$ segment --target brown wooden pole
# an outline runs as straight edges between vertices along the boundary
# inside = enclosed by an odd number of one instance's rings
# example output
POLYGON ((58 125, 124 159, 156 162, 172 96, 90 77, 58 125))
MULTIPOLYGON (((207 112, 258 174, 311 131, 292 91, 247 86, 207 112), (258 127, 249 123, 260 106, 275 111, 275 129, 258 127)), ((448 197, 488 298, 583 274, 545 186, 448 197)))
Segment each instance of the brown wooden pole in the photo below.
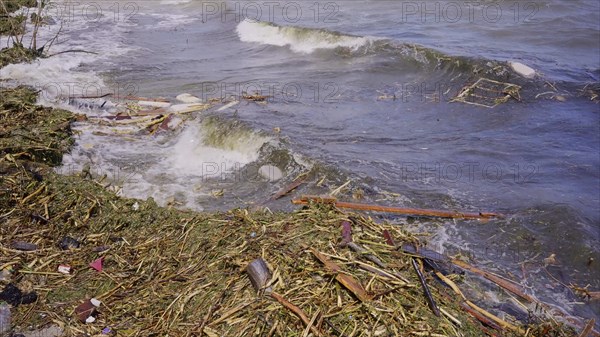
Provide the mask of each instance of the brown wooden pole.
POLYGON ((382 212, 416 216, 422 216, 448 218, 465 219, 479 219, 502 218, 501 214, 485 212, 481 212, 477 213, 429 209, 409 208, 405 208, 357 203, 345 202, 338 201, 334 198, 330 197, 308 196, 304 196, 299 199, 292 200, 292 204, 307 204, 311 201, 320 202, 331 203, 340 208, 368 211, 382 212))

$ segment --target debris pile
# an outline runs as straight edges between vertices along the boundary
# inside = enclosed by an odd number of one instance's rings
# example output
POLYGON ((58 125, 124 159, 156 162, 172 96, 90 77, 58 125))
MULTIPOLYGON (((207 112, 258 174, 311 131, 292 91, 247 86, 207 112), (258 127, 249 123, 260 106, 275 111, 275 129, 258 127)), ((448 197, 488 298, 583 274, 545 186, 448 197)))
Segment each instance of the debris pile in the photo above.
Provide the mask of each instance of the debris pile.
MULTIPOLYGON (((325 202, 305 197, 300 200, 305 206, 291 213, 251 212, 239 209, 217 214, 198 213, 161 208, 150 198, 145 201, 120 198, 86 176, 63 176, 53 173, 51 166, 60 164, 60 153, 69 146, 69 122, 74 119, 68 112, 38 107, 33 104, 36 94, 25 88, 3 90, 0 102, 0 190, 0 287, 3 312, 8 304, 12 314, 10 331, 24 332, 29 329, 57 329, 67 336, 96 335, 140 336, 161 335, 186 336, 471 336, 493 335, 498 336, 574 336, 574 330, 544 316, 541 311, 531 311, 528 322, 504 319, 480 307, 461 292, 461 277, 456 266, 464 272, 484 273, 462 261, 440 257, 421 248, 424 243, 397 225, 375 223, 370 217, 339 211, 337 202, 325 202)), ((500 281, 486 272, 486 278, 525 301, 535 301, 509 280, 500 281)), ((287 188, 275 196, 279 199, 293 189, 287 188)), ((595 335, 590 327, 586 335, 595 335)))
POLYGON ((490 108, 493 108, 500 104, 505 103, 512 98, 518 101, 521 101, 520 94, 521 87, 515 84, 501 82, 485 78, 479 78, 475 83, 465 86, 455 98, 450 102, 460 102, 473 105, 490 108))

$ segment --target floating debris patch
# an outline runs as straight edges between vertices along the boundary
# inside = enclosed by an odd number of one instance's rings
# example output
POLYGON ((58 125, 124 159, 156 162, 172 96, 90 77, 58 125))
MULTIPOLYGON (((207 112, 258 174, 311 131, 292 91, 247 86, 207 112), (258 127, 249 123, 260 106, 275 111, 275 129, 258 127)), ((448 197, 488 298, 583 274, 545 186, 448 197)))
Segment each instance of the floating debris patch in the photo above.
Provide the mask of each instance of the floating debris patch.
POLYGON ((501 104, 508 102, 511 98, 517 101, 521 101, 520 92, 521 86, 514 84, 501 82, 485 78, 479 78, 476 82, 463 88, 460 92, 451 102, 459 102, 489 108, 493 108, 501 104))

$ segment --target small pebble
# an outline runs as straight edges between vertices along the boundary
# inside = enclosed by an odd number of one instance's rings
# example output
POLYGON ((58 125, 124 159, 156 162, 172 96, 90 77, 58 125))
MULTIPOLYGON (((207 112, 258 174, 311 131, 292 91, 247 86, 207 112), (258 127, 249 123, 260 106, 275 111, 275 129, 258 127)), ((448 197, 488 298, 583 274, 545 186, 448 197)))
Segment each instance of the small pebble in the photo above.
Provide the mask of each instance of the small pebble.
POLYGON ((80 242, 77 240, 71 237, 67 236, 64 236, 59 243, 59 248, 63 249, 61 250, 66 250, 75 249, 80 247, 80 242))

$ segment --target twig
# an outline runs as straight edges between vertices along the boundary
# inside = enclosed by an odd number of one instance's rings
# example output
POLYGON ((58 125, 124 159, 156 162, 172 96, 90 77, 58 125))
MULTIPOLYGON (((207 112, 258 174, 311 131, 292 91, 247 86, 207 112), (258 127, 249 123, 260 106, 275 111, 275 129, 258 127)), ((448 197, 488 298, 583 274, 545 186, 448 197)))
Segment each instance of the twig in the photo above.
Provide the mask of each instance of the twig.
POLYGON ((48 58, 51 57, 66 53, 76 52, 92 54, 97 55, 99 54, 95 52, 92 52, 84 50, 76 49, 71 49, 73 50, 68 50, 55 53, 47 56, 48 58))
POLYGON ((282 296, 275 292, 273 292, 269 295, 276 300, 282 305, 286 308, 293 312, 296 316, 300 318, 303 323, 307 326, 310 326, 310 329, 315 335, 320 336, 322 335, 320 331, 314 326, 313 326, 311 322, 301 309, 295 305, 288 301, 282 296))
POLYGON ((38 10, 35 18, 34 25, 34 29, 32 35, 32 39, 31 46, 33 51, 37 50, 37 37, 38 31, 42 21, 41 14, 43 5, 43 1, 38 1, 38 10))
MULTIPOLYGON (((434 300, 430 290, 422 273, 417 263, 415 258, 411 258, 412 265, 418 277, 422 287, 429 306, 433 313, 438 317, 440 317, 440 312, 438 307, 434 300)), ((384 230, 383 235, 385 238, 388 245, 395 247, 395 243, 393 238, 388 230, 384 230)))
POLYGON ((372 297, 355 278, 347 274, 344 274, 341 268, 336 264, 330 260, 324 255, 320 253, 316 250, 311 248, 310 250, 313 254, 320 262, 324 264, 326 268, 331 272, 336 273, 335 279, 356 296, 360 301, 365 302, 370 301, 372 297))
MULTIPOLYGON (((62 20, 58 31, 53 38, 46 43, 46 44, 50 44, 48 46, 48 48, 46 48, 46 52, 49 52, 50 49, 54 43, 58 38, 58 37, 62 31, 64 23, 63 24, 62 20)), ((47 45, 44 45, 44 49, 46 46, 47 45)))
POLYGON ((578 337, 588 337, 592 331, 595 324, 595 319, 593 318, 591 319, 590 319, 581 333, 578 337))
POLYGON ((102 98, 114 95, 111 93, 107 93, 107 94, 92 96, 70 96, 67 98, 72 99, 93 99, 102 98))
POLYGON ((309 172, 305 172, 297 177, 292 183, 286 186, 272 196, 269 200, 270 201, 278 200, 286 195, 304 183, 307 177, 309 172))
POLYGON ((426 298, 429 306, 432 311, 436 316, 440 317, 440 312, 434 299, 423 275, 417 263, 415 258, 412 258, 411 260, 413 268, 417 274, 423 289, 426 298))

